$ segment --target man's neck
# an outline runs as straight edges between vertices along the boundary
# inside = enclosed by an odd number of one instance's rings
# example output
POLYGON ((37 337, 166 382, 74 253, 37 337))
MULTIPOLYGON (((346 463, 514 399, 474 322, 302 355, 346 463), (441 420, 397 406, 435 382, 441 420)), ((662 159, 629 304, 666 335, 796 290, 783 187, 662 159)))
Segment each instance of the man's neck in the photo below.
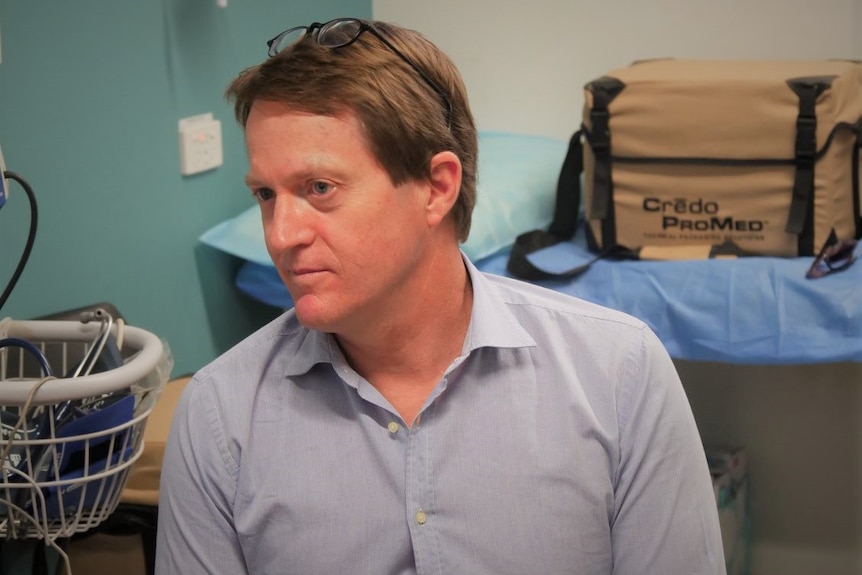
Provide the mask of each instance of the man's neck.
POLYGON ((460 355, 469 325, 472 311, 473 293, 468 272, 458 251, 457 260, 450 258, 435 270, 435 281, 426 288, 434 290, 433 296, 408 298, 411 305, 393 306, 391 315, 377 323, 375 327, 354 335, 336 333, 336 338, 351 366, 382 393, 399 412, 407 424, 411 423, 429 395, 456 357, 460 355))

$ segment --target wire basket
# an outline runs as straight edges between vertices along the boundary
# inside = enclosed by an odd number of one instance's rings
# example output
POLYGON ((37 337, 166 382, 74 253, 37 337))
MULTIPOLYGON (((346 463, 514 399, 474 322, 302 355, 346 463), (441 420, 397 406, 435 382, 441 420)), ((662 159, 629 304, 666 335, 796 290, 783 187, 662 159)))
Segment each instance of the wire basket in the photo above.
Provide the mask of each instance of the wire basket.
POLYGON ((116 508, 131 467, 143 451, 143 433, 146 422, 169 376, 173 363, 166 345, 155 335, 142 329, 121 324, 105 327, 105 322, 47 321, 17 321, 6 318, 0 321, 0 341, 21 340, 37 349, 4 347, 0 352, 0 460, 4 463, 0 476, 0 536, 15 539, 43 539, 52 541, 94 528, 104 521, 116 508), (111 332, 122 354, 114 369, 79 375, 75 366, 92 352, 100 335, 111 332), (64 377, 44 377, 46 360, 64 377))

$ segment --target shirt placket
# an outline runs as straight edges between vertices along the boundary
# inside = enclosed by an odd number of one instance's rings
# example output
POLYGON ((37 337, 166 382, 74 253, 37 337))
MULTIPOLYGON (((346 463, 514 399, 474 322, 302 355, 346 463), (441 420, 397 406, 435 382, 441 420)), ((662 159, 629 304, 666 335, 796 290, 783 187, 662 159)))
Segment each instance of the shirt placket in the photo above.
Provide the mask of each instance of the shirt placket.
POLYGON ((417 575, 442 574, 437 519, 435 515, 432 430, 430 409, 426 409, 409 430, 405 430, 407 435, 406 488, 405 512, 414 552, 417 575))

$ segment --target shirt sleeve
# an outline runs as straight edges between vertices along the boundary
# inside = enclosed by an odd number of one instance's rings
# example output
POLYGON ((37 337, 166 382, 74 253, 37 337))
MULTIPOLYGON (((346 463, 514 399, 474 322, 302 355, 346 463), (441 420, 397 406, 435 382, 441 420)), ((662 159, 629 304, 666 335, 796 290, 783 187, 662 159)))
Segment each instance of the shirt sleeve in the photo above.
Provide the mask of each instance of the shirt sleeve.
POLYGON ((232 507, 236 485, 237 464, 228 451, 217 403, 211 387, 194 378, 183 392, 174 415, 166 447, 161 475, 155 572, 159 575, 246 574, 247 570, 233 522, 232 507))
POLYGON ((631 351, 619 397, 620 462, 615 482, 615 503, 612 531, 614 575, 658 574, 667 575, 713 575, 726 573, 717 507, 702 442, 689 404, 675 367, 661 343, 651 330, 644 327, 640 344, 631 351))

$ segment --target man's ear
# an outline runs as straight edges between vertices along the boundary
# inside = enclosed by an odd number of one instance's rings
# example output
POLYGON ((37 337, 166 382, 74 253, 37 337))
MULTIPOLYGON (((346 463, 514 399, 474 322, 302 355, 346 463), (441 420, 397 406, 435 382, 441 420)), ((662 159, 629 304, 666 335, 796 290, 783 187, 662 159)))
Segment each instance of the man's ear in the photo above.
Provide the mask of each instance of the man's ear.
POLYGON ((460 192, 462 169, 459 158, 452 151, 445 151, 435 154, 431 159, 429 165, 429 174, 430 192, 427 198, 426 207, 429 225, 433 227, 439 224, 451 210, 458 198, 460 192))

